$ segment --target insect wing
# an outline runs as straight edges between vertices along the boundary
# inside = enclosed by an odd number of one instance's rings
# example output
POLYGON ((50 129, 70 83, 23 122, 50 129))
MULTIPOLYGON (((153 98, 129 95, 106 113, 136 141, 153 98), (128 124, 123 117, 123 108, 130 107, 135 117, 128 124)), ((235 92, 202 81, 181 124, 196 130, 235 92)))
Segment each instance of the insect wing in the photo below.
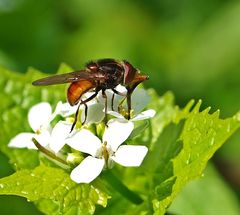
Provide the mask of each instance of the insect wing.
POLYGON ((65 74, 56 75, 40 79, 33 82, 32 84, 36 86, 40 86, 51 85, 60 84, 76 82, 80 80, 84 80, 85 79, 87 80, 92 78, 91 75, 92 77, 91 73, 85 70, 79 70, 81 71, 77 71, 65 74))

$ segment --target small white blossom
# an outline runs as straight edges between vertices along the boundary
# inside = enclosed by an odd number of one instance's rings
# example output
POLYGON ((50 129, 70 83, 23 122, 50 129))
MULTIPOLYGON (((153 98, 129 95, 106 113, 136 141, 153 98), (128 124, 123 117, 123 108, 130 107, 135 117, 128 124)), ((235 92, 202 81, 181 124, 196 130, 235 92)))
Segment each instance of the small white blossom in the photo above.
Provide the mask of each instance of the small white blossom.
POLYGON ((59 102, 55 110, 52 114, 52 109, 50 104, 46 102, 41 102, 31 107, 28 113, 28 121, 31 128, 32 128, 33 132, 24 132, 20 133, 10 140, 8 146, 10 147, 21 148, 38 149, 32 141, 32 138, 34 138, 44 147, 50 146, 48 147, 57 153, 61 149, 64 144, 63 143, 65 139, 68 135, 71 128, 71 123, 61 121, 57 123, 53 129, 50 124, 57 114, 68 116, 66 115, 71 114, 71 108, 65 103, 59 102))
POLYGON ((128 121, 132 123, 136 121, 144 120, 147 119, 151 118, 155 116, 156 112, 155 110, 151 109, 141 112, 146 106, 150 99, 147 93, 144 89, 141 89, 137 88, 133 93, 131 98, 132 100, 132 113, 133 113, 130 120, 127 120, 121 113, 114 111, 108 111, 108 115, 109 114, 117 118, 117 119, 121 119, 124 123, 124 121, 128 121))
MULTIPOLYGON (((81 117, 81 122, 86 122, 83 124, 88 125, 94 123, 98 123, 102 121, 104 117, 104 112, 102 111, 104 107, 104 106, 101 102, 100 104, 97 98, 95 98, 87 102, 87 114, 85 117, 85 108, 86 108, 83 104, 79 106, 81 117), (85 118, 86 116, 86 120, 85 118)), ((63 117, 66 117, 75 114, 79 105, 79 104, 72 106, 68 103, 63 103, 60 101, 57 105, 56 110, 55 112, 63 117)), ((93 92, 88 92, 83 95, 82 100, 83 101, 93 95, 93 92)))
MULTIPOLYGON (((75 117, 75 114, 78 108, 79 107, 79 112, 81 120, 81 122, 85 121, 85 123, 83 124, 88 125, 94 123, 98 123, 102 121, 104 117, 104 112, 102 111, 104 107, 104 105, 103 104, 99 102, 98 98, 94 98, 86 103, 87 107, 87 116, 85 120, 85 105, 82 104, 79 106, 79 103, 73 106, 72 106, 67 102, 63 103, 62 101, 59 101, 56 107, 54 114, 54 116, 59 115, 60 115, 65 118, 70 116, 74 116, 75 117)), ((79 102, 83 101, 87 99, 95 93, 93 92, 87 92, 81 97, 81 101, 79 101, 79 102)))
MULTIPOLYGON (((150 98, 148 94, 147 95, 147 91, 142 88, 138 88, 133 91, 133 92, 131 96, 131 103, 133 115, 130 120, 131 122, 147 119, 154 117, 156 111, 151 109, 143 112, 141 112, 147 105, 150 100, 150 98)), ((114 96, 113 105, 112 104, 112 97, 114 93, 112 90, 106 90, 107 100, 107 113, 115 117, 120 119, 124 119, 124 117, 121 113, 117 112, 119 104, 124 97, 116 94, 114 96), (112 106, 113 106, 113 110, 112 111, 112 106)), ((127 89, 121 85, 119 85, 114 89, 116 90, 122 94, 126 96, 127 92, 127 89)), ((105 100, 102 96, 102 94, 99 94, 98 97, 100 103, 104 104, 105 100)), ((127 109, 127 105, 125 102, 123 107, 126 111, 127 109)))
POLYGON ((29 111, 28 116, 28 120, 29 124, 33 131, 33 133, 31 132, 24 132, 17 135, 13 138, 11 139, 9 144, 7 145, 10 147, 22 148, 37 149, 33 142, 32 143, 32 138, 34 138, 43 146, 47 146, 47 145, 49 141, 51 129, 50 123, 52 119, 52 109, 49 103, 45 102, 41 102, 41 103, 34 105, 29 111))
MULTIPOLYGON (((154 111, 156 110, 150 109, 145 111, 144 111, 137 115, 132 117, 129 121, 132 122, 137 121, 148 119, 154 117, 156 112, 154 111)), ((128 121, 128 120, 124 118, 125 117, 120 114, 120 113, 113 111, 109 111, 108 113, 113 116, 119 119, 122 119, 122 121, 128 121)))
POLYGON ((78 183, 89 183, 97 177, 105 167, 111 168, 114 161, 124 166, 130 167, 135 167, 140 166, 148 150, 146 146, 128 145, 121 145, 129 136, 133 129, 133 124, 127 121, 122 122, 121 120, 110 120, 106 128, 102 138, 102 141, 96 136, 88 130, 82 129, 71 137, 66 139, 66 143, 73 148, 82 152, 89 154, 78 166, 73 169, 70 176, 72 180, 78 183))
POLYGON ((48 147, 53 151, 56 153, 57 153, 62 149, 65 144, 65 139, 72 135, 71 134, 70 131, 71 131, 72 123, 64 121, 60 121, 53 127, 48 143, 48 147))
POLYGON ((88 102, 87 105, 87 116, 86 121, 85 118, 85 107, 83 104, 82 106, 81 121, 83 122, 85 120, 85 125, 89 125, 95 123, 99 123, 103 120, 104 116, 104 111, 103 113, 104 105, 100 103, 95 101, 93 102, 88 102))
POLYGON ((63 103, 62 101, 59 101, 57 104, 54 114, 54 115, 58 115, 58 114, 62 116, 63 117, 67 117, 76 113, 78 106, 78 105, 71 106, 68 102, 63 103))
MULTIPOLYGON (((125 96, 123 96, 116 94, 111 90, 109 90, 109 89, 105 91, 107 98, 107 112, 110 111, 112 111, 112 107, 113 105, 113 110, 118 110, 118 106, 121 101, 127 94, 127 90, 124 86, 120 85, 117 85, 115 89, 117 91, 123 95, 125 96), (112 98, 114 94, 114 98, 113 103, 112 105, 112 98)), ((99 101, 103 106, 103 110, 105 107, 105 98, 103 98, 102 93, 103 92, 100 92, 97 97, 99 101)))

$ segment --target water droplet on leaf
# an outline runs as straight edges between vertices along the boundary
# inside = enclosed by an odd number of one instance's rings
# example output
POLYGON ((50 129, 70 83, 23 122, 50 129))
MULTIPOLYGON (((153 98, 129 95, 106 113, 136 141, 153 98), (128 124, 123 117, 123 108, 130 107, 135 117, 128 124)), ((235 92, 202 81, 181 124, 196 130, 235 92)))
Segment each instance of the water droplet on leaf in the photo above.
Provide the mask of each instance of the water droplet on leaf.
POLYGON ((237 121, 240 121, 240 110, 234 117, 237 121))
POLYGON ((25 195, 29 194, 28 193, 27 191, 23 190, 20 192, 25 195))
POLYGON ((231 130, 231 125, 229 123, 227 127, 227 132, 230 132, 231 130))
POLYGON ((213 137, 210 142, 211 147, 215 142, 215 139, 213 137))

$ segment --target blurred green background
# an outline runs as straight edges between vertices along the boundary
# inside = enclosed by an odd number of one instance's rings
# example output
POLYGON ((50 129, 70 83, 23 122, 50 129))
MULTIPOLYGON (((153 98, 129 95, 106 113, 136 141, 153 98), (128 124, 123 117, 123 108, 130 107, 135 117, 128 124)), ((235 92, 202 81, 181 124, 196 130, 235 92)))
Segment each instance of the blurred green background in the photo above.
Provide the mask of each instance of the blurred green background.
MULTIPOLYGON (((128 60, 134 65, 150 76, 150 80, 144 86, 153 87, 160 95, 169 90, 173 91, 176 96, 176 103, 183 107, 189 99, 204 99, 203 107, 212 106, 213 113, 219 107, 222 117, 228 117, 240 110, 240 1, 234 0, 186 0, 182 1, 176 0, 134 0, 130 1, 122 0, 43 0, 39 1, 33 0, 0 0, 0 65, 18 72, 25 73, 30 66, 47 73, 55 73, 62 61, 77 69, 82 68, 88 60, 108 57, 128 60)), ((224 180, 235 193, 240 197, 240 134, 238 133, 229 140, 213 159, 214 163, 224 180)), ((0 197, 0 207, 4 214, 39 214, 35 208, 24 199, 13 197, 0 197)), ((1 177, 8 175, 12 172, 6 157, 0 154, 0 173, 1 177)))

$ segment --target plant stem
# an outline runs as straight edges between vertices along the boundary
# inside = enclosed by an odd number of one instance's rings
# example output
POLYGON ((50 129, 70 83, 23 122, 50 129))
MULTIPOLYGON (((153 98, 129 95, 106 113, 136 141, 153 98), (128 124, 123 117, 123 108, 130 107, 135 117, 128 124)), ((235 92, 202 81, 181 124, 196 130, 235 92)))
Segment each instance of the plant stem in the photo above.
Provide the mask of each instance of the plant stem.
POLYGON ((141 204, 143 201, 143 199, 136 193, 127 188, 112 172, 113 171, 105 171, 102 175, 102 176, 106 182, 110 185, 123 196, 133 203, 136 204, 141 204))
POLYGON ((46 148, 39 144, 39 142, 34 138, 32 138, 32 140, 35 145, 38 149, 40 151, 44 154, 56 161, 57 161, 63 164, 68 166, 68 163, 66 161, 59 157, 55 154, 48 150, 46 148))

